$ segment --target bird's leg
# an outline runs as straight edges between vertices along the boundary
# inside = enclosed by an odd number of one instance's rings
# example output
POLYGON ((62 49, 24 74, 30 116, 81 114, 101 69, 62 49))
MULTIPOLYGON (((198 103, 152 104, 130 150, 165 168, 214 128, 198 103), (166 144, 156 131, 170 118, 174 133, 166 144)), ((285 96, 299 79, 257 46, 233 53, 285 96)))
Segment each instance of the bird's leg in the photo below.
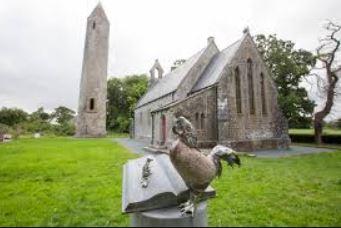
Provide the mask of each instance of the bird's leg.
POLYGON ((194 198, 192 191, 189 191, 189 200, 184 203, 180 204, 179 207, 181 209, 183 209, 189 207, 191 205, 193 201, 193 196, 194 198))
POLYGON ((194 192, 190 191, 190 200, 185 203, 180 205, 181 213, 183 215, 191 215, 193 218, 195 214, 197 209, 197 204, 199 203, 200 199, 200 194, 195 194, 194 192))
POLYGON ((189 206, 191 202, 189 199, 187 202, 186 200, 186 202, 179 205, 179 208, 182 209, 189 206))

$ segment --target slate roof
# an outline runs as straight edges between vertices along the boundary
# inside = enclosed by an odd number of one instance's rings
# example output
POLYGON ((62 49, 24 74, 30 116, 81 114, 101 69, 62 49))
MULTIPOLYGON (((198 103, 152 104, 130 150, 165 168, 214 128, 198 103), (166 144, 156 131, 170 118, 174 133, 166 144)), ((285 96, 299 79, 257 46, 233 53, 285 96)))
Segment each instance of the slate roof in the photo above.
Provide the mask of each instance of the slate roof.
POLYGON ((238 49, 243 39, 240 39, 229 46, 220 52, 215 55, 212 59, 210 63, 201 76, 195 85, 192 89, 192 93, 197 91, 208 87, 214 84, 218 81, 223 70, 226 65, 230 63, 238 49))
POLYGON ((176 91, 176 90, 184 78, 195 64, 206 49, 208 47, 206 47, 201 50, 188 59, 187 61, 180 66, 174 70, 170 72, 160 79, 141 99, 137 104, 137 108, 145 104, 155 100, 161 97, 176 91))
MULTIPOLYGON (((207 47, 204 48, 191 57, 183 64, 176 69, 167 74, 161 79, 141 98, 137 104, 137 108, 143 105, 158 99, 166 95, 176 91, 180 84, 186 76, 190 70, 196 63, 201 56, 205 51, 207 47)), ((215 55, 213 57, 208 65, 196 83, 192 88, 191 93, 198 91, 211 86, 218 82, 221 75, 226 65, 230 63, 233 58, 238 50, 242 42, 245 39, 246 35, 245 33, 243 37, 215 55)))

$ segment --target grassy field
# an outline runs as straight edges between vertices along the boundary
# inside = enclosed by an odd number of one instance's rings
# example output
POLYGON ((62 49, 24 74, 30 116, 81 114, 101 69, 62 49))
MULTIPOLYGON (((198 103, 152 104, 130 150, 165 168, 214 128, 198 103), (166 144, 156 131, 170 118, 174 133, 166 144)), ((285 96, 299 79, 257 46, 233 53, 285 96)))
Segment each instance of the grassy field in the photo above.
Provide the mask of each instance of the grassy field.
MULTIPOLYGON (((121 186, 122 166, 127 160, 137 157, 108 138, 104 139, 83 140, 68 138, 43 138, 41 139, 24 139, 0 145, 0 226, 129 226, 128 216, 121 214, 121 186)), ((213 187, 217 189, 218 197, 209 201, 209 225, 214 226, 341 226, 341 147, 338 152, 278 159, 242 158, 243 167, 232 169, 226 166, 222 177, 213 182, 213 187)))
MULTIPOLYGON (((289 134, 302 135, 314 135, 314 129, 290 129, 289 132, 289 134)), ((323 130, 323 135, 341 135, 341 129, 328 129, 328 128, 323 130)))

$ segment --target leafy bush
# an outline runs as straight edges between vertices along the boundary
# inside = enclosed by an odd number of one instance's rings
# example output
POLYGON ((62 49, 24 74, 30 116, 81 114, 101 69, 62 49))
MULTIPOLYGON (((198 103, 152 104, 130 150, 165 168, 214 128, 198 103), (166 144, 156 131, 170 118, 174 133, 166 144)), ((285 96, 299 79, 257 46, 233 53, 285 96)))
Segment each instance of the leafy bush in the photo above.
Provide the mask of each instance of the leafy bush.
POLYGON ((4 134, 9 133, 10 129, 7 125, 3 124, 0 123, 0 134, 4 134))
POLYGON ((75 126, 73 122, 75 112, 74 111, 63 106, 60 106, 51 114, 46 113, 42 107, 33 113, 29 114, 20 109, 12 108, 4 108, 0 109, 0 133, 11 133, 14 139, 24 134, 30 134, 39 133, 47 135, 51 135, 68 136, 74 135, 75 131, 75 126), (50 123, 56 119, 57 125, 50 123))
MULTIPOLYGON (((291 137, 292 142, 301 143, 315 143, 315 139, 314 135, 308 134, 290 134, 290 139, 291 137)), ((341 136, 339 135, 323 135, 322 138, 323 142, 329 144, 341 144, 341 136)))
POLYGON ((64 123, 66 124, 58 125, 54 125, 53 128, 53 133, 57 135, 58 136, 73 136, 75 133, 75 125, 71 123, 64 123))

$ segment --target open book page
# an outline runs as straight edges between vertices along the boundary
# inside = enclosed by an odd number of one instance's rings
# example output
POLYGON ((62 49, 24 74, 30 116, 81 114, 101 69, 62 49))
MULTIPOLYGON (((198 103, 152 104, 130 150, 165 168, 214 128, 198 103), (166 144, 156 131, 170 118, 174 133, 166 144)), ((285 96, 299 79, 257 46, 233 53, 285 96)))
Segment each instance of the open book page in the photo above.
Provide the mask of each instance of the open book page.
MULTIPOLYGON (((141 183, 142 177, 142 169, 146 162, 146 157, 128 161, 124 166, 122 197, 122 211, 125 213, 136 212, 168 207, 177 205, 188 200, 189 192, 187 187, 181 177, 173 166, 168 155, 161 154, 154 156, 154 160, 150 164, 151 174, 148 179, 149 183, 147 188, 143 188, 141 183)), ((203 198, 215 197, 215 191, 211 188, 209 188, 203 198)))
POLYGON ((173 186, 171 185, 168 176, 164 173, 164 168, 160 166, 156 159, 150 163, 150 168, 152 173, 148 180, 149 180, 148 188, 143 188, 141 183, 142 179, 142 170, 144 165, 146 161, 146 158, 139 158, 141 159, 130 160, 124 167, 123 196, 122 202, 123 212, 139 211, 146 210, 150 208, 156 208, 160 205, 165 206, 163 205, 168 204, 172 201, 176 201, 176 197, 173 186))

